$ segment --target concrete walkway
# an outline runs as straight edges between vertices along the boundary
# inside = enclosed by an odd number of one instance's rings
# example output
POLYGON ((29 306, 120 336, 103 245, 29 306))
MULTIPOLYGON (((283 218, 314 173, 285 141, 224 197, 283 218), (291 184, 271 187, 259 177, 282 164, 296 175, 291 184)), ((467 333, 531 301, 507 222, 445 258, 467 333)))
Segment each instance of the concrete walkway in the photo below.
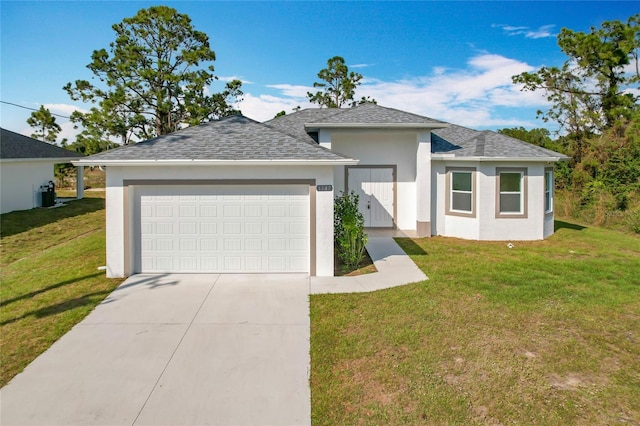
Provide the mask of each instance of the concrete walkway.
POLYGON ((395 287, 428 279, 426 275, 419 269, 411 259, 397 244, 389 234, 393 231, 372 232, 368 231, 369 236, 366 248, 378 271, 374 273, 351 277, 310 277, 310 294, 367 292, 395 287))
POLYGON ((370 233, 367 249, 379 272, 355 277, 312 277, 297 274, 277 275, 196 275, 192 274, 136 275, 128 279, 112 293, 89 315, 33 362, 0 391, 0 425, 18 425, 311 425, 309 384, 310 348, 309 294, 363 292, 398 286, 428 279, 389 235, 370 233))

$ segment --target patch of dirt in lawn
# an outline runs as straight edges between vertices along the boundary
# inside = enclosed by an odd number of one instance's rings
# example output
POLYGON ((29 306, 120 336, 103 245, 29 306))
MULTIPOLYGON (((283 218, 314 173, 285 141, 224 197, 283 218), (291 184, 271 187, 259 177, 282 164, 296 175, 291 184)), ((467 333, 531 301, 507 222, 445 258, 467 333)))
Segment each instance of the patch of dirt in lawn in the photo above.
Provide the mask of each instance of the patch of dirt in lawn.
POLYGON ((393 375, 389 377, 381 377, 377 374, 390 366, 396 367, 407 357, 408 347, 401 347, 394 350, 382 350, 371 356, 344 361, 336 369, 336 374, 346 387, 350 388, 352 393, 362 395, 357 399, 357 403, 350 403, 345 407, 348 412, 360 412, 366 415, 371 415, 370 410, 371 402, 383 407, 395 404, 402 404, 404 412, 410 412, 416 407, 412 399, 402 398, 408 391, 408 382, 406 378, 400 375, 393 375))
POLYGON ((569 373, 562 376, 557 374, 552 374, 548 377, 550 385, 555 389, 572 391, 584 387, 592 386, 597 384, 601 384, 607 382, 605 377, 598 378, 590 377, 584 374, 574 373, 569 373))
POLYGON ((335 251, 334 253, 334 276, 356 276, 378 272, 366 249, 365 248, 363 259, 356 268, 350 268, 343 264, 335 251))

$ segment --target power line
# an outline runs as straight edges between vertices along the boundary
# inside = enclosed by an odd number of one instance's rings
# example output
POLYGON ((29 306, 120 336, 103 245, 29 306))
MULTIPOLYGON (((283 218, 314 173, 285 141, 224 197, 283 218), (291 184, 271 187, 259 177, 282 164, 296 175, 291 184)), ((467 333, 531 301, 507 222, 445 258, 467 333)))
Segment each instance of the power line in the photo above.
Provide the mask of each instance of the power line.
MULTIPOLYGON (((0 100, 0 104, 1 103, 17 107, 33 111, 37 111, 40 109, 36 109, 24 106, 14 103, 0 100)), ((70 117, 68 116, 60 115, 62 114, 51 113, 51 115, 52 115, 63 118, 70 119, 70 117)))

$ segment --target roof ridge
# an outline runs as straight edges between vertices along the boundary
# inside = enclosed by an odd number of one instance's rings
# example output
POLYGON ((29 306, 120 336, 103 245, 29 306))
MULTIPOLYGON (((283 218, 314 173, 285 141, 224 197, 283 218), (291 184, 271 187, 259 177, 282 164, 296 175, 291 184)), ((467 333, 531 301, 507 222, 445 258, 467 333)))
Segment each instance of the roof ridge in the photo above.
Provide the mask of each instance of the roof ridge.
POLYGON ((395 111, 396 112, 414 116, 423 119, 428 119, 433 120, 438 122, 447 123, 443 121, 435 119, 434 118, 425 116, 415 113, 381 105, 371 102, 367 102, 362 104, 357 105, 353 108, 367 107, 368 106, 386 109, 387 110, 395 111))

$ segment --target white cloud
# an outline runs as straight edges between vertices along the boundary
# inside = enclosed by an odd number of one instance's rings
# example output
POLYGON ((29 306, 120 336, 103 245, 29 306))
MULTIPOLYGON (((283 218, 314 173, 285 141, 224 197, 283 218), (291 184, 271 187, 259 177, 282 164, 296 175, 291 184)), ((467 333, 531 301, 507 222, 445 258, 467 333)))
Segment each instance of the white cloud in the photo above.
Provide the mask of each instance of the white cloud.
POLYGON ((358 64, 348 65, 349 68, 364 68, 369 67, 374 65, 372 64, 360 63, 362 64, 358 64))
POLYGON ((75 142, 77 136, 81 131, 81 129, 74 129, 74 123, 69 121, 64 123, 60 123, 60 126, 62 129, 58 136, 58 141, 62 141, 65 137, 68 141, 69 144, 75 142))
POLYGON ((501 28, 508 36, 522 35, 527 38, 535 39, 551 37, 557 36, 552 31, 555 26, 554 24, 549 24, 540 26, 536 29, 532 29, 527 26, 515 26, 503 24, 492 24, 492 28, 501 28))
POLYGON ((243 115, 260 122, 268 120, 274 117, 279 111, 284 111, 288 114, 292 112, 294 108, 299 106, 302 108, 308 108, 313 106, 307 100, 296 97, 282 97, 267 95, 261 95, 255 96, 249 93, 245 93, 239 107, 243 115))
POLYGON ((491 25, 494 27, 500 27, 509 32, 518 32, 529 29, 525 26, 512 26, 506 25, 502 26, 498 25, 491 25))
POLYGON ((44 104, 44 107, 52 113, 66 116, 70 116, 74 111, 79 111, 85 113, 88 111, 75 105, 67 104, 44 104))
POLYGON ((298 85, 282 84, 274 84, 272 85, 267 85, 267 87, 275 89, 282 91, 283 95, 290 97, 302 99, 307 99, 307 93, 317 91, 318 89, 311 86, 298 85))
MULTIPOLYGON (((523 62, 497 55, 483 53, 469 59, 465 69, 448 69, 441 67, 435 67, 431 74, 393 81, 387 81, 371 78, 363 79, 363 84, 358 88, 357 97, 369 96, 377 100, 380 105, 391 107, 471 127, 526 126, 541 125, 535 122, 535 110, 524 120, 515 113, 509 114, 509 108, 543 108, 548 105, 541 93, 525 92, 511 82, 511 76, 526 71, 532 71, 533 67, 523 62)), ((285 84, 274 84, 267 87, 281 91, 279 95, 257 95, 245 93, 244 100, 239 106, 244 114, 259 121, 268 120, 283 110, 289 113, 297 106, 304 108, 312 106, 306 99, 306 93, 313 90, 313 87, 285 84)))
POLYGON ((221 81, 222 82, 230 82, 234 80, 239 80, 244 84, 253 84, 253 82, 246 80, 241 77, 237 76, 233 75, 235 76, 217 76, 217 80, 221 81))
POLYGON ((525 37, 535 39, 541 38, 554 37, 555 35, 552 31, 552 29, 556 26, 554 25, 544 25, 538 28, 539 29, 527 31, 525 37))

